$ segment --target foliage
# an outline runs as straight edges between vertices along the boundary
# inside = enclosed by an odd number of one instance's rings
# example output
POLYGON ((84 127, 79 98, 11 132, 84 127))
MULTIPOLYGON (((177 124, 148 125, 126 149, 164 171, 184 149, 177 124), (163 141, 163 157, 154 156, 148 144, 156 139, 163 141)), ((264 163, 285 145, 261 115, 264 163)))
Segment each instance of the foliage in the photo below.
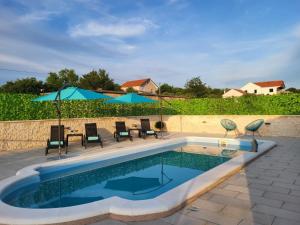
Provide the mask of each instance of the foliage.
POLYGON ((195 77, 186 82, 184 92, 185 92, 187 96, 198 98, 207 98, 205 97, 214 98, 221 98, 224 91, 223 89, 213 88, 209 87, 206 83, 202 82, 201 78, 199 77, 195 77))
POLYGON ((131 87, 130 87, 126 89, 126 92, 129 93, 138 93, 138 91, 137 91, 131 87))
POLYGON ((79 85, 81 88, 93 90, 100 90, 98 89, 107 90, 114 90, 118 89, 118 86, 114 83, 113 79, 110 78, 108 73, 104 70, 102 69, 100 69, 97 71, 94 70, 82 76, 80 79, 79 85))
MULTIPOLYGON (((227 115, 231 114, 242 115, 300 115, 300 94, 281 94, 283 95, 263 96, 246 96, 238 98, 204 98, 180 100, 170 100, 170 104, 164 103, 162 113, 166 115, 174 115, 178 114, 189 115, 227 115)), ((109 116, 128 116, 155 115, 159 115, 159 103, 155 104, 130 104, 126 105, 106 104, 101 100, 94 101, 62 101, 62 117, 67 118, 87 118, 109 116)), ((29 94, 16 94, 0 93, 0 120, 23 120, 46 119, 57 118, 54 105, 50 102, 32 102, 31 100, 38 96, 29 94)))
MULTIPOLYGON (((166 95, 171 95, 176 96, 174 95, 180 96, 184 96, 186 94, 184 89, 182 88, 172 86, 166 83, 165 83, 161 85, 160 86, 160 90, 161 94, 166 95)), ((158 89, 157 94, 159 91, 158 89)))
POLYGON ((58 72, 59 73, 50 72, 47 78, 45 83, 46 89, 47 92, 56 91, 60 88, 65 84, 69 84, 71 86, 78 86, 79 77, 75 72, 73 69, 63 69, 58 72))
POLYGON ((292 87, 285 90, 292 93, 300 93, 300 89, 297 89, 292 87))
POLYGON ((42 81, 38 81, 37 79, 33 77, 29 77, 29 78, 18 79, 15 81, 9 81, 5 84, 0 87, 0 92, 13 93, 24 93, 39 94, 44 87, 43 83, 42 81))

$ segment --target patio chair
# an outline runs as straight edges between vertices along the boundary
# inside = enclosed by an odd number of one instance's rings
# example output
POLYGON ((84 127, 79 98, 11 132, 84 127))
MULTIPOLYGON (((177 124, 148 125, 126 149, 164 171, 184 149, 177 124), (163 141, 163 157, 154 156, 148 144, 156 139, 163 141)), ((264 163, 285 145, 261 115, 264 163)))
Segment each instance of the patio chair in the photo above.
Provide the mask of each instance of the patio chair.
POLYGON ((245 133, 250 132, 252 132, 253 137, 255 133, 255 132, 260 136, 261 136, 258 130, 259 130, 260 127, 264 124, 264 120, 263 119, 260 119, 256 120, 248 124, 245 128, 245 133))
POLYGON ((226 131, 224 137, 226 137, 228 133, 228 132, 233 131, 234 131, 236 136, 238 135, 237 130, 237 126, 235 122, 229 119, 222 119, 220 122, 223 127, 226 131))
POLYGON ((47 146, 45 150, 45 155, 47 155, 49 149, 54 149, 59 148, 59 145, 61 148, 65 148, 66 144, 66 142, 64 138, 64 125, 60 125, 60 138, 59 137, 59 126, 57 125, 52 125, 51 128, 50 135, 50 139, 47 140, 47 146), (59 139, 60 139, 60 143, 59 144, 59 139))
POLYGON ((103 143, 101 138, 97 131, 97 127, 96 123, 86 123, 85 126, 85 134, 83 138, 84 140, 84 144, 85 148, 87 148, 87 144, 90 143, 99 143, 102 148, 103 148, 103 143))
POLYGON ((145 140, 146 136, 149 136, 154 135, 156 139, 157 137, 158 139, 158 136, 156 132, 152 129, 151 130, 150 123, 149 119, 143 119, 139 120, 141 121, 141 135, 145 140))
POLYGON ((116 127, 116 131, 114 133, 114 137, 118 143, 120 140, 120 138, 129 138, 131 142, 132 141, 133 141, 132 137, 130 133, 130 130, 127 129, 124 121, 119 121, 115 122, 116 127))

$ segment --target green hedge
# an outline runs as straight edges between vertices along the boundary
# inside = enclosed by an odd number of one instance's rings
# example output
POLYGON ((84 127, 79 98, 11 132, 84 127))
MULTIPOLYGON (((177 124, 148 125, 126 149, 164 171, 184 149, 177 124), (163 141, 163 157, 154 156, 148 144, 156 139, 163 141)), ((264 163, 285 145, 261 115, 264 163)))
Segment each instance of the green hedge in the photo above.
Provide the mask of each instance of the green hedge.
MULTIPOLYGON (((218 98, 206 98, 183 100, 171 100, 169 104, 164 102, 163 114, 168 115, 184 114, 187 115, 223 115, 227 114, 246 115, 300 115, 300 94, 284 94, 286 95, 263 96, 248 96, 237 98, 224 99, 218 98)), ((127 116, 150 115, 154 115, 159 113, 159 104, 127 105, 104 104, 103 101, 98 100, 96 101, 66 101, 62 102, 62 116, 65 118, 76 118, 85 117, 87 118, 109 116, 127 116)), ((32 102, 31 100, 38 96, 25 94, 10 94, 0 93, 0 121, 11 120, 24 120, 45 119, 56 118, 55 106, 50 102, 32 102)))

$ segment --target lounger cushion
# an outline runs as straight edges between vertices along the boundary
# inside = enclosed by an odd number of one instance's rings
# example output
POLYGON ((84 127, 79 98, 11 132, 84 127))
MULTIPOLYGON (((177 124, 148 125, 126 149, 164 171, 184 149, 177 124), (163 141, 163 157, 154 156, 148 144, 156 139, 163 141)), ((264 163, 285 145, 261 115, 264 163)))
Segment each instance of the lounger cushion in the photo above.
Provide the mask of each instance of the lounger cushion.
POLYGON ((152 130, 149 131, 146 131, 146 134, 154 134, 156 132, 152 130))
POLYGON ((122 136, 128 136, 130 134, 127 132, 120 132, 119 134, 122 136))
POLYGON ((87 137, 88 142, 89 141, 92 141, 99 140, 99 137, 97 136, 89 136, 91 137, 87 137))
MULTIPOLYGON (((59 141, 50 141, 50 145, 57 145, 58 147, 59 143, 59 141)), ((60 145, 63 145, 63 141, 60 141, 61 144, 60 145)))

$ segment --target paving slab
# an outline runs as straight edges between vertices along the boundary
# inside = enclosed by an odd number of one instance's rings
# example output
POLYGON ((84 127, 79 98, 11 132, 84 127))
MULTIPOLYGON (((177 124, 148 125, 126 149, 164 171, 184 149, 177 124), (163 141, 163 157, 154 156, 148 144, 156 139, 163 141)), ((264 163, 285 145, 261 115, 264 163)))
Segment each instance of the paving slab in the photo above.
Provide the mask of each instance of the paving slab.
MULTIPOLYGON (((156 220, 141 222, 122 222, 114 220, 104 220, 89 225, 182 225, 228 225, 232 224, 239 225, 296 225, 300 224, 299 214, 300 200, 299 192, 300 192, 300 138, 276 137, 262 137, 266 139, 277 141, 278 146, 259 158, 237 173, 184 208, 170 216, 156 220)), ((0 152, 0 180, 13 175, 19 169, 32 164, 55 160, 57 160, 57 151, 53 151, 46 158, 44 155, 44 149, 37 149, 33 150, 20 152, 0 152)), ((144 140, 135 138, 133 142, 125 141, 117 143, 112 140, 105 140, 105 147, 102 149, 97 146, 85 149, 80 146, 72 143, 68 157, 72 157, 84 154, 90 154, 101 151, 104 152, 116 148, 122 148, 148 142, 160 141, 151 138, 144 140)), ((166 138, 181 136, 183 134, 168 134, 166 138)), ((191 134, 201 136, 215 136, 207 134, 191 134)))

